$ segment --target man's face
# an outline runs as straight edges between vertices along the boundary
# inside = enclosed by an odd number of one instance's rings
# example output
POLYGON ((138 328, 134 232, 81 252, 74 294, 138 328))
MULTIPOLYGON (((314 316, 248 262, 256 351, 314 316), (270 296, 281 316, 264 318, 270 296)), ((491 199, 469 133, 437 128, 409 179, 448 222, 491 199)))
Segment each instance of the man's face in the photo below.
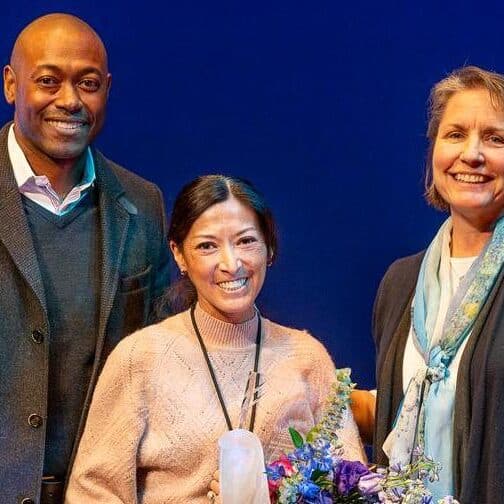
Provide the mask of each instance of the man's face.
POLYGON ((25 152, 35 156, 48 157, 57 162, 63 160, 76 160, 93 140, 102 127, 105 116, 105 109, 110 83, 106 54, 102 44, 92 32, 71 26, 64 29, 60 27, 46 28, 27 35, 17 51, 15 60, 4 69, 4 90, 7 101, 15 106, 15 113, 14 117, 16 138, 25 152))

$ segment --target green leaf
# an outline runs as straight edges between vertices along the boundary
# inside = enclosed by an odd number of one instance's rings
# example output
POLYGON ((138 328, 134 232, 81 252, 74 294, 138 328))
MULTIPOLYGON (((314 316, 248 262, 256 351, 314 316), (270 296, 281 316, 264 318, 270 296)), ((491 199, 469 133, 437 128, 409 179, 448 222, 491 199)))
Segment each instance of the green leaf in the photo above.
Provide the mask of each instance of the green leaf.
POLYGON ((319 469, 315 469, 312 473, 310 478, 313 482, 317 484, 322 483, 324 478, 328 475, 328 471, 323 471, 319 469))
POLYGON ((295 448, 299 448, 303 446, 304 442, 302 435, 293 428, 289 426, 289 432, 293 443, 295 447, 295 448))

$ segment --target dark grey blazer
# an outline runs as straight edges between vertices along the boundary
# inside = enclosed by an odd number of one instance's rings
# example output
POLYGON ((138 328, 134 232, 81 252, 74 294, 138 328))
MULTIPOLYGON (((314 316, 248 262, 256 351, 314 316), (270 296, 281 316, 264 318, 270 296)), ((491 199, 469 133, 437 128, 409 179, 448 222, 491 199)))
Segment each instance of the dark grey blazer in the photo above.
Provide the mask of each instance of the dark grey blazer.
MULTIPOLYGON (((504 274, 502 270, 496 283, 477 319, 469 340, 464 351, 458 373, 454 417, 454 470, 456 495, 463 504, 486 504, 504 502, 504 398, 504 274)), ((382 280, 376 297, 373 316, 373 330, 377 351, 377 386, 378 390, 375 432, 374 458, 378 463, 387 464, 387 459, 381 448, 394 420, 399 404, 403 397, 402 366, 405 346, 410 326, 411 303, 423 253, 397 260, 392 264, 382 280)))
MULTIPOLYGON (((44 457, 45 441, 45 420, 40 427, 31 426, 28 419, 34 413, 46 418, 48 389, 49 324, 43 285, 29 228, 7 151, 8 124, 0 130, 0 482, 0 502, 11 504, 30 498, 38 502, 44 457)), ((95 382, 106 357, 121 338, 147 323, 154 300, 162 293, 169 281, 169 255, 166 239, 166 221, 162 195, 157 187, 106 159, 98 151, 93 151, 96 169, 102 250, 100 306, 99 325, 91 383, 76 383, 75 387, 87 389, 77 440, 81 434, 95 382)))

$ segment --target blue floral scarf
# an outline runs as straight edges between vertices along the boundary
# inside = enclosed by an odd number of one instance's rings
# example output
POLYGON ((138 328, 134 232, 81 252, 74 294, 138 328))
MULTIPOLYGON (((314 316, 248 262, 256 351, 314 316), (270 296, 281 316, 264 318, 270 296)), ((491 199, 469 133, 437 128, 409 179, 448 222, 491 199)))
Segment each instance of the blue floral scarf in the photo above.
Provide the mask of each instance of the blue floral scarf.
MULTIPOLYGON (((427 410, 430 422, 446 422, 446 405, 436 399, 438 390, 444 383, 449 374, 449 367, 460 347, 472 330, 474 323, 494 284, 504 261, 504 217, 498 221, 491 239, 472 265, 462 280, 450 302, 439 341, 432 341, 439 308, 441 292, 440 276, 443 236, 451 226, 451 217, 441 227, 424 256, 418 277, 412 309, 412 324, 415 345, 423 357, 425 364, 410 381, 397 415, 394 427, 384 443, 383 449, 388 456, 391 464, 409 464, 414 456, 414 449, 419 445, 429 456, 429 447, 444 442, 439 439, 430 439, 429 431, 425 430, 427 410)), ((442 477, 451 476, 452 467, 444 467, 442 477)), ((451 452, 445 459, 451 461, 451 452)), ((447 449, 451 449, 451 443, 447 443, 447 449)))

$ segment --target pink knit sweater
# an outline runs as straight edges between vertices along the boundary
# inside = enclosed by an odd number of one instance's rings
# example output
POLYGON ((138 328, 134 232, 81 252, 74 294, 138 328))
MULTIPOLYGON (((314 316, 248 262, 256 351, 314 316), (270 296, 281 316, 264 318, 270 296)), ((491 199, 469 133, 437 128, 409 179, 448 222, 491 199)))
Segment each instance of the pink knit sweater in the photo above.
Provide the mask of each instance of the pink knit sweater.
MULTIPOLYGON (((183 312, 125 338, 111 354, 98 381, 86 426, 77 455, 65 500, 69 504, 133 504, 206 503, 207 487, 218 464, 217 440, 226 430, 226 424, 203 356, 192 327, 189 312, 183 312)), ((263 318, 263 339, 259 369, 265 381, 264 392, 258 404, 254 430, 262 441, 266 458, 270 460, 292 447, 287 430, 290 425, 304 433, 318 421, 323 410, 324 401, 334 380, 334 366, 323 345, 306 332, 283 327, 263 318)), ((208 350, 233 426, 237 426, 240 407, 248 374, 253 367, 257 318, 238 325, 225 323, 210 316, 198 307, 195 313, 199 328, 208 350)), ((364 456, 357 429, 350 412, 345 427, 339 434, 345 445, 345 457, 362 460, 364 456)))

